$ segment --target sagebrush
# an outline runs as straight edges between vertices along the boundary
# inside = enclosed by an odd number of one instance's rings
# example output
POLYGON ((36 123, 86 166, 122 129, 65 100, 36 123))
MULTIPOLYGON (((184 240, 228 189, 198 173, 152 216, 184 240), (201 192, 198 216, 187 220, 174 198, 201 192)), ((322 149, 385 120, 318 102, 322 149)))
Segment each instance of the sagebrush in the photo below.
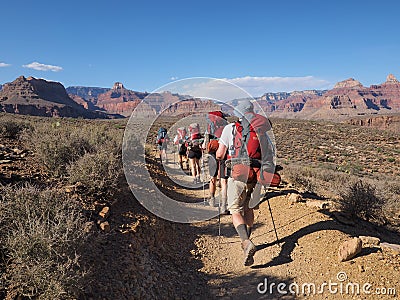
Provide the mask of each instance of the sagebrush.
POLYGON ((80 256, 87 235, 84 231, 85 220, 82 215, 80 205, 64 193, 52 189, 40 190, 32 186, 26 186, 19 188, 1 188, 0 205, 0 242, 2 246, 1 267, 3 271, 0 282, 0 290, 7 290, 8 297, 12 295, 40 299, 74 299, 84 287, 85 270, 81 269, 80 256))

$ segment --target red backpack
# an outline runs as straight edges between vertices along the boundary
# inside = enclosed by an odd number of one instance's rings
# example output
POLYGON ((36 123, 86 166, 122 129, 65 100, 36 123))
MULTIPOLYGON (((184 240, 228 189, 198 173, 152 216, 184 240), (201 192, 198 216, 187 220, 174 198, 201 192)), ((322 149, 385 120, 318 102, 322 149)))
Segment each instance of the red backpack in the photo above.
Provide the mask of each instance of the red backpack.
POLYGON ((211 111, 213 112, 209 112, 206 118, 208 124, 207 129, 208 133, 214 136, 215 137, 220 138, 223 130, 226 125, 227 125, 227 121, 225 118, 224 114, 220 111, 211 111))
POLYGON ((232 177, 236 180, 244 182, 253 182, 257 181, 264 185, 277 186, 280 182, 280 178, 279 174, 275 174, 273 160, 273 146, 266 133, 271 129, 271 124, 268 118, 261 115, 253 113, 246 113, 241 122, 236 122, 232 130, 234 138, 233 143, 233 148, 228 155, 228 159, 232 159, 232 177), (235 158, 238 163, 235 163, 235 158))
POLYGON ((177 132, 178 138, 176 142, 176 144, 181 144, 182 142, 186 140, 187 131, 186 131, 185 127, 179 127, 178 129, 177 127, 177 132))
POLYGON ((200 131, 200 127, 198 123, 193 123, 188 126, 189 131, 190 135, 190 140, 192 140, 193 141, 201 138, 200 131))

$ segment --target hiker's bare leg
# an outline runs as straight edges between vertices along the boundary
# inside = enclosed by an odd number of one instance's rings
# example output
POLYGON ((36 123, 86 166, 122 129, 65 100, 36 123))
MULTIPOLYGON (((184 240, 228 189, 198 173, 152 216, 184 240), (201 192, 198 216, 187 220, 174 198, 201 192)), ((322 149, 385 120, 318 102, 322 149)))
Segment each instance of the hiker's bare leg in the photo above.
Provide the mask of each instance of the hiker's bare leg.
POLYGON ((195 179, 197 174, 196 172, 195 159, 196 158, 191 158, 189 159, 192 175, 195 179))
POLYGON ((220 179, 221 185, 221 198, 223 199, 227 199, 227 179, 222 178, 220 179))
POLYGON ((210 196, 213 197, 215 196, 216 186, 217 177, 211 177, 209 187, 210 196))
POLYGON ((232 213, 232 221, 235 228, 236 228, 240 225, 242 224, 246 224, 245 220, 241 213, 239 212, 234 212, 236 213, 232 213))
POLYGON ((220 179, 221 186, 220 195, 221 203, 222 213, 227 213, 227 179, 221 178, 220 179))
POLYGON ((200 160, 196 158, 195 157, 197 169, 198 173, 197 173, 200 177, 201 171, 200 160))
POLYGON ((245 207, 244 210, 244 215, 243 219, 244 219, 246 225, 250 227, 253 227, 254 221, 254 210, 248 207, 245 207))

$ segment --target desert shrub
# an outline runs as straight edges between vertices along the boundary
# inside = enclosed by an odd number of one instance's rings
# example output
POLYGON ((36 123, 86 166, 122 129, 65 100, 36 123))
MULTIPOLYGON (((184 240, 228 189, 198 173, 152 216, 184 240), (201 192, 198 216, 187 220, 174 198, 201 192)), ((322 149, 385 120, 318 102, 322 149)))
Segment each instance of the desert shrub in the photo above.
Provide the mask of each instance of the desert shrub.
POLYGON ((24 130, 28 129, 31 127, 29 125, 21 122, 17 122, 9 120, 2 119, 1 121, 0 119, 0 137, 4 137, 13 138, 13 139, 17 138, 20 133, 24 130))
POLYGON ((284 167, 284 171, 283 172, 286 180, 287 180, 295 186, 299 188, 302 188, 309 192, 314 192, 316 187, 315 184, 315 180, 313 180, 313 177, 310 168, 298 166, 292 166, 288 167, 284 167))
POLYGON ((93 122, 77 123, 63 121, 65 122, 58 122, 56 126, 50 123, 38 124, 31 133, 24 135, 24 139, 35 152, 35 157, 46 169, 51 176, 62 177, 67 175, 67 166, 80 158, 87 153, 94 153, 105 147, 118 149, 119 151, 122 140, 122 134, 120 130, 110 128, 105 124, 98 124, 93 122))
POLYGON ((80 250, 85 240, 84 225, 84 220, 81 215, 79 205, 63 193, 53 190, 39 190, 31 185, 20 188, 2 188, 0 199, 0 243, 3 248, 1 265, 4 271, 0 279, 1 290, 7 290, 8 296, 16 295, 38 299, 65 299, 76 298, 76 293, 83 288, 83 272, 80 268, 79 257, 80 250))
POLYGON ((396 182, 390 182, 387 187, 391 192, 395 194, 400 195, 400 183, 396 182))
POLYGON ((367 221, 373 220, 382 221, 382 206, 385 202, 385 200, 377 195, 375 187, 368 183, 359 180, 354 182, 349 185, 348 189, 341 193, 339 200, 338 198, 339 209, 353 217, 357 217, 363 219, 367 221))
POLYGON ((349 181, 356 180, 356 176, 323 167, 315 167, 295 165, 289 165, 284 167, 283 172, 285 178, 297 188, 301 188, 309 192, 312 192, 317 194, 335 198, 346 189, 349 181))
POLYGON ((122 172, 122 167, 121 154, 116 151, 117 148, 111 149, 107 147, 101 149, 94 153, 87 153, 77 160, 69 165, 67 169, 69 177, 68 181, 72 184, 81 183, 84 188, 82 190, 85 194, 101 196, 111 196, 116 191, 119 179, 122 172))
POLYGON ((85 137, 80 136, 77 132, 70 132, 63 130, 53 130, 44 135, 39 132, 36 132, 32 139, 32 145, 34 148, 36 157, 51 175, 56 176, 61 176, 66 175, 66 168, 68 164, 76 160, 81 156, 88 152, 93 152, 93 147, 85 137))

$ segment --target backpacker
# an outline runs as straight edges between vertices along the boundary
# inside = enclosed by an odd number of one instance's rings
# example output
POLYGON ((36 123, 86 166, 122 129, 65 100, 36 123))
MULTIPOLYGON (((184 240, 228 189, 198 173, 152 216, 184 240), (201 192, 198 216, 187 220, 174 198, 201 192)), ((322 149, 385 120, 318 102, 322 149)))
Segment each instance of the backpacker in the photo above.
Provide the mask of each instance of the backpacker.
POLYGON ((227 121, 225 118, 224 114, 220 111, 212 111, 207 114, 206 120, 208 124, 207 126, 207 130, 210 135, 212 135, 217 138, 220 138, 223 130, 226 125, 227 125, 227 121))
POLYGON ((191 123, 188 128, 190 137, 189 147, 190 146, 192 150, 202 150, 200 149, 200 145, 202 142, 201 140, 200 127, 198 123, 191 123))
POLYGON ((275 185, 277 180, 274 175, 275 168, 273 158, 274 148, 268 137, 267 133, 271 128, 271 123, 267 118, 261 115, 253 113, 245 113, 241 122, 237 122, 232 126, 233 144, 229 150, 227 159, 231 159, 232 177, 236 180, 248 183, 258 181, 262 184, 266 185, 271 183, 273 180, 275 185))
POLYGON ((200 127, 198 123, 191 123, 188 128, 190 135, 190 139, 193 141, 201 138, 200 131, 200 127))
POLYGON ((187 134, 187 132, 185 128, 186 127, 181 127, 177 128, 177 138, 175 144, 181 144, 185 142, 187 137, 186 138, 187 134))
POLYGON ((160 128, 159 129, 157 135, 157 143, 158 145, 162 145, 166 140, 167 134, 167 129, 166 129, 162 127, 160 128))

